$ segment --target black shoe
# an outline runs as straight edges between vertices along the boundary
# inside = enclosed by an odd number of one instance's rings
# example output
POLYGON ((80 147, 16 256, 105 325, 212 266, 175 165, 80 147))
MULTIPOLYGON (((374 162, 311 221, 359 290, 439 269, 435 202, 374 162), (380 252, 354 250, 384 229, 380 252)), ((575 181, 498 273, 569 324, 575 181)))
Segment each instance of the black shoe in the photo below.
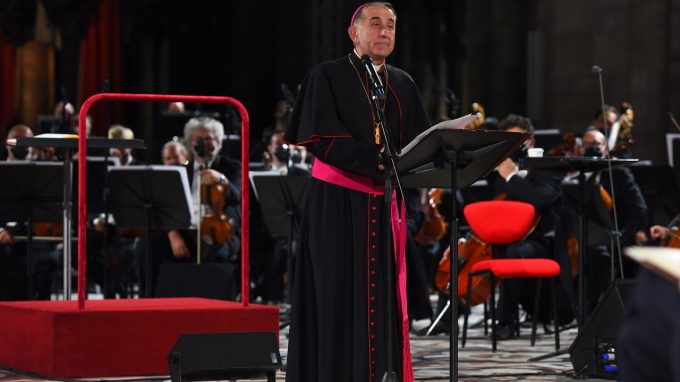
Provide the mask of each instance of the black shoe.
POLYGON ((515 325, 513 324, 499 324, 496 328, 496 336, 497 340, 507 340, 517 338, 515 325))

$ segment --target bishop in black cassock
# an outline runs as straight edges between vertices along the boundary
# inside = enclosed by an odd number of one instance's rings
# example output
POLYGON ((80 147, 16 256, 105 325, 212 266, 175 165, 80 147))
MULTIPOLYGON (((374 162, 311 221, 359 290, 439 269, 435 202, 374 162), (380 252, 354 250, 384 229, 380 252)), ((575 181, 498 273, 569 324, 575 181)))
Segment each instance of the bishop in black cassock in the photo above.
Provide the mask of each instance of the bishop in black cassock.
MULTIPOLYGON (((411 380, 410 357, 404 362, 402 350, 409 333, 402 328, 401 314, 397 310, 397 300, 393 299, 394 312, 387 312, 386 277, 391 270, 386 269, 386 251, 383 247, 383 218, 390 216, 383 213, 383 196, 359 191, 318 179, 313 173, 302 225, 300 253, 295 265, 292 289, 292 315, 287 370, 287 381, 379 381, 387 367, 387 349, 388 335, 392 335, 393 351, 393 364, 401 380, 411 380), (393 333, 387 333, 386 319, 388 314, 394 317, 393 333)), ((306 146, 315 156, 315 166, 321 162, 346 174, 357 175, 380 186, 379 155, 384 140, 376 142, 368 76, 355 49, 346 56, 315 66, 304 79, 285 138, 287 142, 306 146)), ((386 63, 380 69, 387 96, 381 101, 389 134, 396 148, 401 148, 430 125, 413 80, 407 73, 386 63)))

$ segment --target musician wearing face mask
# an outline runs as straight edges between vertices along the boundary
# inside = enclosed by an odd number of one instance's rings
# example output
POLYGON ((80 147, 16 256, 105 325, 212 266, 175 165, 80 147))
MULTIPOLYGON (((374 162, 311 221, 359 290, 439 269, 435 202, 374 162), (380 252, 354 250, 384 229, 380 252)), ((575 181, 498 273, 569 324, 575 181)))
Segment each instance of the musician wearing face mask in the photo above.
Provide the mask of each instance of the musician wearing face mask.
MULTIPOLYGON (((609 283, 610 277, 611 236, 615 227, 613 222, 615 208, 620 234, 621 247, 639 244, 640 240, 644 240, 644 230, 646 226, 647 206, 640 189, 630 169, 625 166, 612 167, 611 182, 609 172, 605 170, 592 174, 587 174, 586 191, 586 210, 588 214, 588 246, 589 254, 585 259, 588 273, 587 282, 588 297, 591 309, 595 305, 600 295, 609 283), (614 190, 615 206, 612 203, 612 182, 614 190)), ((608 153, 604 134, 598 130, 593 129, 585 132, 582 138, 581 156, 592 157, 603 157, 608 153)), ((637 267, 624 257, 624 275, 631 278, 637 267)), ((618 275, 619 263, 615 261, 618 275)))
MULTIPOLYGON (((199 208, 205 209, 206 201, 200 201, 200 190, 202 185, 209 186, 220 185, 224 187, 225 207, 226 213, 236 229, 240 226, 241 170, 239 161, 219 155, 224 131, 222 123, 215 119, 207 117, 198 117, 190 119, 185 126, 184 134, 192 159, 187 166, 188 176, 191 188, 192 200, 194 213, 191 223, 192 227, 197 227, 199 222, 199 208)), ((235 231, 231 241, 224 248, 206 247, 207 253, 202 254, 203 258, 209 261, 213 257, 217 256, 214 260, 226 260, 236 255, 240 246, 240 241, 235 231)), ((171 244, 173 256, 177 258, 195 257, 195 248, 191 248, 174 230, 168 234, 171 244)))
MULTIPOLYGON (((50 300, 51 286, 53 275, 59 265, 58 251, 54 250, 54 244, 43 242, 34 242, 32 246, 33 276, 33 296, 27 296, 26 253, 27 249, 25 241, 18 240, 16 236, 25 236, 27 231, 25 222, 8 222, 0 225, 0 300, 18 300, 33 299, 50 300)), ((35 159, 40 151, 30 147, 7 146, 8 154, 7 162, 31 161, 35 159)), ((32 129, 25 125, 16 125, 9 130, 7 139, 33 137, 32 129)), ((5 182, 11 182, 11 179, 4 179, 5 182)))
MULTIPOLYGON (((528 203, 534 206, 540 219, 537 226, 523 241, 511 244, 505 247, 504 258, 553 258, 561 265, 560 286, 557 292, 563 305, 559 306, 560 322, 568 322, 573 311, 573 281, 570 276, 566 251, 566 234, 559 217, 559 208, 561 201, 561 180, 565 174, 551 171, 528 171, 519 170, 518 162, 534 144, 533 136, 516 154, 504 160, 497 168, 497 175, 490 178, 496 195, 505 194, 507 200, 516 200, 528 203)), ((526 312, 533 312, 534 280, 522 279, 503 280, 498 308, 499 329, 497 333, 499 339, 507 339, 515 337, 514 322, 518 304, 522 304, 526 312)), ((532 134, 534 130, 532 123, 528 118, 511 114, 499 123, 499 130, 503 131, 532 134)), ((540 304, 545 308, 551 304, 540 304)))

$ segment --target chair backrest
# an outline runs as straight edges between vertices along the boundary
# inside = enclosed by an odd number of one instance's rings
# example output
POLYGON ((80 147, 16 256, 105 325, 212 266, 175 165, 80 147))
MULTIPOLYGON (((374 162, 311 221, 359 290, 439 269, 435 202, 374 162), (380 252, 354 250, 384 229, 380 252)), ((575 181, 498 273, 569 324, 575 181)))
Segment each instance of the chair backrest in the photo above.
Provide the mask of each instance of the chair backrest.
POLYGON ((472 203, 468 205, 464 208, 464 214, 473 232, 482 240, 491 244, 509 244, 520 240, 526 235, 533 225, 535 214, 535 209, 531 204, 517 201, 495 200, 472 203))

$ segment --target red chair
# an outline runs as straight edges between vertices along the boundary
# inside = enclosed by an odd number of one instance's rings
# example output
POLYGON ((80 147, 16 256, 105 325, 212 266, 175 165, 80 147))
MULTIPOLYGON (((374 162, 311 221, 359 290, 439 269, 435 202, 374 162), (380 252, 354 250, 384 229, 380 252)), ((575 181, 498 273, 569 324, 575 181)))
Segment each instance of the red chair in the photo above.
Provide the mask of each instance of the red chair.
MULTIPOLYGON (((535 226, 535 209, 531 204, 515 201, 495 200, 469 204, 463 209, 466 219, 471 228, 480 239, 496 247, 520 241, 526 237, 535 226)), ((497 347, 496 326, 495 289, 496 279, 511 278, 538 278, 538 284, 534 309, 532 329, 531 345, 535 345, 536 328, 542 278, 550 278, 553 318, 554 322, 558 323, 555 296, 554 278, 560 274, 560 265, 552 259, 496 259, 480 261, 473 266, 468 277, 468 285, 472 285, 472 279, 476 276, 488 276, 490 280, 490 296, 492 327, 492 351, 495 352, 497 347)), ((469 310, 465 313, 462 343, 465 347, 469 310)), ((559 351, 559 331, 556 325, 555 332, 555 348, 559 351)), ((467 289, 466 301, 470 301, 471 295, 471 289, 467 289)), ((517 330, 519 333, 519 325, 517 321, 517 330)))

